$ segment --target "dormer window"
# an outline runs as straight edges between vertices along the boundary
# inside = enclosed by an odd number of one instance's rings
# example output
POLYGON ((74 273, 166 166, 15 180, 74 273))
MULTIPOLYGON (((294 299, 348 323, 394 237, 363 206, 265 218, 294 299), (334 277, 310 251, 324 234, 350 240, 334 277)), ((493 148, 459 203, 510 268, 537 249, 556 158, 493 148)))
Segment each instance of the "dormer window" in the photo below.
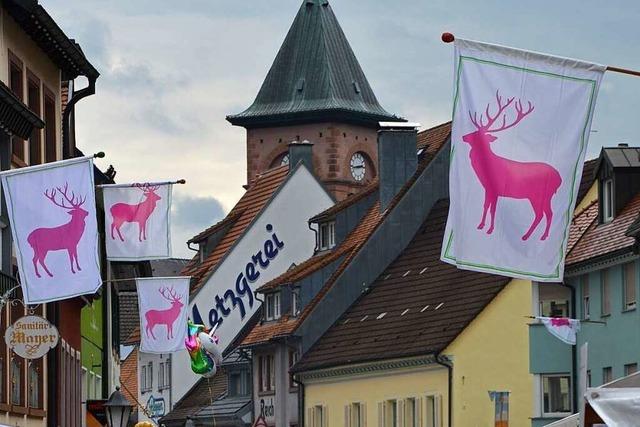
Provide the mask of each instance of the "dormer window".
POLYGON ((320 251, 331 249, 335 246, 335 221, 329 222, 320 224, 319 233, 319 244, 318 246, 320 251))
POLYGON ((297 316, 300 312, 300 306, 299 299, 300 289, 298 288, 293 288, 291 292, 291 312, 292 316, 297 316))
POLYGON ((602 219, 603 223, 609 222, 613 219, 614 215, 613 189, 613 179, 608 179, 602 182, 602 219))
POLYGON ((265 295, 265 303, 266 307, 265 316, 267 321, 277 320, 281 317, 281 313, 280 306, 281 308, 280 299, 280 292, 276 292, 265 295))

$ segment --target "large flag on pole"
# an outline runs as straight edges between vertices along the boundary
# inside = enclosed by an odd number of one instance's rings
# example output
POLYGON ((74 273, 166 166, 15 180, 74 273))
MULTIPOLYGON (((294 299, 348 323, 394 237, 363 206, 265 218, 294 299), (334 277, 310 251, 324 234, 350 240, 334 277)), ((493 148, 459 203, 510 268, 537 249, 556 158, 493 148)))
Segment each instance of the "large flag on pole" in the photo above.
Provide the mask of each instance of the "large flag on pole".
POLYGON ((459 268, 539 281, 562 281, 569 228, 576 201, 595 103, 601 79, 605 70, 605 66, 455 38, 455 78, 450 177, 450 208, 441 256, 442 260, 455 265, 459 268))
POLYGON ((85 157, 2 172, 1 180, 7 208, 25 303, 35 304, 59 300, 96 292, 101 285, 100 267, 98 253, 98 235, 95 204, 93 169, 93 157, 85 157))
POLYGON ((140 318, 141 352, 161 354, 178 351, 184 349, 184 342, 187 336, 187 311, 189 304, 189 291, 190 277, 172 277, 168 278, 136 278, 140 318))
POLYGON ((102 187, 104 197, 107 258, 111 261, 134 261, 156 259, 165 259, 171 257, 170 226, 170 218, 172 187, 172 183, 146 184, 106 185, 102 187))

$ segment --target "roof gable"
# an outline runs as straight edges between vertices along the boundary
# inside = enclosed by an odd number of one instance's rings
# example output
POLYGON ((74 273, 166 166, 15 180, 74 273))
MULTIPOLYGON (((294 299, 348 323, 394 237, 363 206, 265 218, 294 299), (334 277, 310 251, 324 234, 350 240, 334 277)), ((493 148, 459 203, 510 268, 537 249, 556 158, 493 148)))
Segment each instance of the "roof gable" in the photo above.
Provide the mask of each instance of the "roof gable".
POLYGON ((302 5, 279 51, 253 104, 245 112, 227 117, 232 124, 251 127, 281 124, 292 122, 338 119, 365 123, 376 127, 379 121, 400 119, 381 108, 354 53, 327 0, 304 0, 302 5))

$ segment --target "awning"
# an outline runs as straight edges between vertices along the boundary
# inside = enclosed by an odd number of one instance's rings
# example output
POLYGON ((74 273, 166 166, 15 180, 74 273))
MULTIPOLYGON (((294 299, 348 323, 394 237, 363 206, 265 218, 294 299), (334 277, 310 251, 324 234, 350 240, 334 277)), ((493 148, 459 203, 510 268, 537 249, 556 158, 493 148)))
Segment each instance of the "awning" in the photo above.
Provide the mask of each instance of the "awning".
POLYGON ((23 104, 4 83, 0 81, 0 128, 7 133, 14 135, 27 140, 31 135, 33 128, 42 129, 45 123, 34 113, 23 104))

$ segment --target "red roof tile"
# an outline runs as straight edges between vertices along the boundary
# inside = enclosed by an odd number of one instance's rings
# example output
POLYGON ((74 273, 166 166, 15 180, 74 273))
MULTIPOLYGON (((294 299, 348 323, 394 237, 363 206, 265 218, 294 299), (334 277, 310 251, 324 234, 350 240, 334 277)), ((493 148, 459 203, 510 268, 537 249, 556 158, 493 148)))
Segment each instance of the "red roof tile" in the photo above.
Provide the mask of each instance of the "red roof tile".
POLYGON ((379 186, 378 180, 376 179, 357 193, 353 194, 338 202, 332 206, 309 220, 311 222, 317 222, 322 220, 331 218, 343 210, 375 192, 379 186))
POLYGON ((444 123, 418 133, 417 142, 417 149, 424 149, 429 154, 433 155, 438 152, 443 142, 447 140, 451 133, 451 122, 444 123))
POLYGON ((270 199, 276 190, 284 181, 288 173, 288 166, 282 166, 270 170, 259 176, 226 217, 237 217, 224 236, 201 264, 197 255, 186 267, 181 274, 193 276, 191 290, 192 294, 198 291, 205 283, 208 278, 238 239, 246 230, 270 199))
MULTIPOLYGON (((630 248, 634 245, 635 239, 627 236, 625 234, 640 212, 640 194, 639 192, 611 222, 604 224, 599 224, 597 217, 597 207, 590 206, 592 220, 587 230, 577 242, 572 247, 566 258, 566 266, 573 265, 613 252, 630 248)), ((585 224, 579 223, 575 227, 578 227, 585 224)))

